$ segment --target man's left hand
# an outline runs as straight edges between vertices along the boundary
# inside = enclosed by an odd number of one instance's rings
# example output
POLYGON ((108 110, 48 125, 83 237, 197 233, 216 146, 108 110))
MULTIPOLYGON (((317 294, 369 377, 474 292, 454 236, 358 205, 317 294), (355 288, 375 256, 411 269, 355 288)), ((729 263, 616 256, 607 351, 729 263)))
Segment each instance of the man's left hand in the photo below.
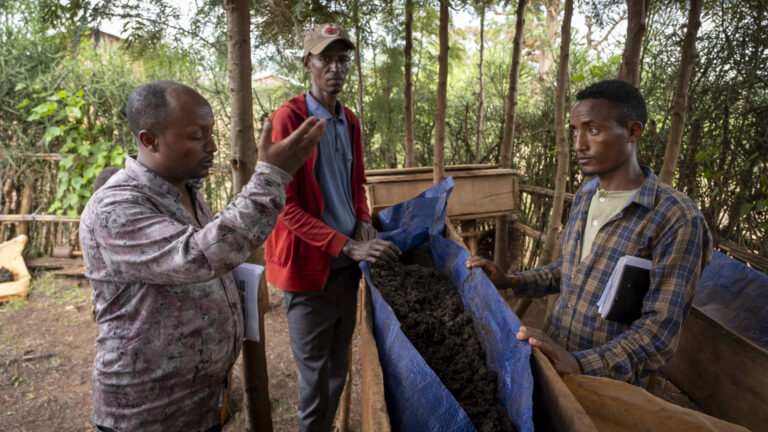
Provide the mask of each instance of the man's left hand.
POLYGON ((358 241, 368 241, 377 238, 377 232, 370 222, 360 220, 357 222, 354 234, 354 239, 358 241))
POLYGON ((531 346, 538 347, 549 359, 559 374, 569 374, 576 375, 582 373, 581 366, 575 356, 560 346, 545 333, 541 330, 525 326, 521 326, 516 336, 518 340, 527 340, 531 346))

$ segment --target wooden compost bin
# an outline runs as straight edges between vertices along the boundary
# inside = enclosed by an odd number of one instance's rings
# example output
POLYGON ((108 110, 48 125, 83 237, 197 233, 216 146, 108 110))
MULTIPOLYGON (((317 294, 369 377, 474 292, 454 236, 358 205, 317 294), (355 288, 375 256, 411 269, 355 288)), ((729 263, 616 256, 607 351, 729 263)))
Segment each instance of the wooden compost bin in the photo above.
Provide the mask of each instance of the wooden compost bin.
MULTIPOLYGON (((519 197, 517 171, 512 169, 505 169, 487 165, 461 165, 459 166, 446 166, 446 176, 453 176, 455 185, 448 201, 447 215, 453 220, 481 219, 513 213, 518 208, 517 201, 519 197)), ((410 199, 432 186, 433 180, 432 168, 405 168, 407 169, 373 170, 367 171, 367 193, 369 207, 374 214, 383 209, 410 199)))
POLYGON ((749 428, 755 431, 764 430, 768 425, 768 351, 711 318, 694 305, 683 327, 678 348, 669 366, 664 370, 664 374, 709 414, 749 428))
MULTIPOLYGON (((533 402, 534 412, 534 423, 539 430, 577 431, 596 431, 597 428, 554 369, 550 362, 538 348, 533 348, 531 359, 531 368, 534 380, 533 402)), ((387 432, 391 431, 384 393, 383 374, 381 367, 373 328, 372 307, 369 287, 365 286, 360 292, 361 315, 360 319, 361 335, 361 361, 362 365, 361 378, 362 419, 361 426, 363 432, 387 432)), ((446 237, 463 246, 462 240, 449 222, 446 226, 446 237)))
MULTIPOLYGON (((498 216, 514 212, 517 208, 518 178, 515 170, 490 167, 486 165, 446 166, 446 176, 453 176, 455 185, 448 201, 448 218, 445 236, 465 248, 467 246, 449 220, 470 220, 498 216)), ((592 421, 567 387, 543 353, 534 347, 531 359, 531 367, 534 379, 533 405, 535 425, 541 430, 578 431, 597 431, 592 421)), ((360 292, 361 362, 362 431, 387 432, 391 430, 384 394, 383 376, 373 329, 372 308, 370 296, 370 288, 366 286, 360 292)), ((431 168, 413 168, 402 170, 379 170, 367 172, 368 182, 367 188, 369 205, 374 215, 382 209, 412 198, 433 185, 431 168)))

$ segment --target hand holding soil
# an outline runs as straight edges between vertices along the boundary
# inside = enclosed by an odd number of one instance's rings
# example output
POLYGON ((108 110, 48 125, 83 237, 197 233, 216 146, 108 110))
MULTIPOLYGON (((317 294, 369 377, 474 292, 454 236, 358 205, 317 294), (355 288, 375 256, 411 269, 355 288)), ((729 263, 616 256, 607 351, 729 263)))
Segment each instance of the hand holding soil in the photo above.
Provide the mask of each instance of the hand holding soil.
POLYGON ((350 238, 341 251, 357 262, 364 261, 373 263, 382 262, 387 262, 391 263, 396 262, 401 254, 401 251, 391 242, 376 238, 368 241, 358 241, 350 238))
POLYGON ((581 366, 575 356, 560 346, 545 333, 541 330, 525 326, 521 326, 516 336, 518 340, 528 340, 529 344, 534 347, 538 347, 550 360, 556 370, 560 374, 566 374, 577 375, 582 373, 581 366))
POLYGON ((368 241, 377 238, 377 231, 372 224, 366 221, 359 220, 357 224, 355 230, 354 236, 354 240, 359 241, 368 241))

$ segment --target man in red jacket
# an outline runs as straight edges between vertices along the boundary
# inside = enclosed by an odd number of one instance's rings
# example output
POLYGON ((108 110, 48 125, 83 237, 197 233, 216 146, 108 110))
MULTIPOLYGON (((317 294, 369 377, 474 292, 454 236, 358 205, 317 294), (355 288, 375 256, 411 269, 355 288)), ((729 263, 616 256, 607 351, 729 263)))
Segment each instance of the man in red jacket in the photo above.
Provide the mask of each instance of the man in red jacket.
POLYGON ((299 389, 298 421, 300 431, 330 431, 345 380, 348 363, 348 349, 355 326, 356 292, 360 279, 359 261, 396 260, 400 252, 394 244, 377 238, 366 202, 364 167, 360 125, 356 116, 337 100, 349 69, 351 51, 354 47, 346 31, 336 24, 324 24, 314 28, 305 36, 303 62, 311 77, 311 90, 286 102, 272 115, 274 141, 290 135, 306 118, 313 115, 327 121, 327 127, 315 151, 295 174, 286 191, 286 205, 265 247, 268 282, 283 290, 292 348, 298 371, 299 389))

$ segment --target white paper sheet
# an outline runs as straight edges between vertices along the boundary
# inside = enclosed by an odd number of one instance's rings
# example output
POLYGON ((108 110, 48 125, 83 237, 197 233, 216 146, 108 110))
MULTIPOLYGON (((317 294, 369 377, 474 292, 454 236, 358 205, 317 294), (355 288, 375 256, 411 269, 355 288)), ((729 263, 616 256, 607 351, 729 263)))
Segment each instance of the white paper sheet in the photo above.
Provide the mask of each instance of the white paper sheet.
POLYGON ((245 324, 245 339, 258 342, 259 338, 258 290, 260 279, 265 267, 256 264, 244 263, 233 269, 232 273, 238 288, 243 295, 244 320, 245 324))

